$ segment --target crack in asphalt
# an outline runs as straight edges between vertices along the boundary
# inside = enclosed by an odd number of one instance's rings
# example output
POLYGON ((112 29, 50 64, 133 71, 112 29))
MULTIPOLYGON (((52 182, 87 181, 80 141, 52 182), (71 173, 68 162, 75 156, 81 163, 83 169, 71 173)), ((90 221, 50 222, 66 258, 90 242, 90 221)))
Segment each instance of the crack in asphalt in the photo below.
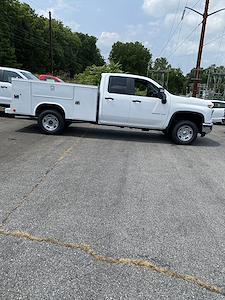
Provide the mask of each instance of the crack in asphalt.
POLYGON ((13 209, 8 212, 2 221, 1 225, 0 223, 0 228, 4 226, 5 226, 12 214, 26 202, 33 193, 39 186, 42 182, 43 183, 49 173, 56 167, 58 163, 64 159, 67 154, 71 151, 72 147, 71 147, 64 151, 64 152, 52 165, 52 166, 47 169, 41 178, 32 188, 28 193, 23 196, 21 200, 13 209))
MULTIPOLYGON (((142 268, 150 270, 158 273, 163 274, 168 277, 177 279, 182 280, 186 282, 191 283, 199 287, 207 290, 211 292, 225 296, 225 289, 206 282, 199 278, 191 275, 182 274, 175 271, 169 268, 159 266, 148 260, 137 259, 129 258, 115 258, 108 256, 100 255, 96 253, 90 245, 83 244, 77 243, 73 243, 61 241, 54 238, 46 237, 35 236, 30 234, 26 232, 18 231, 8 231, 3 228, 9 220, 12 214, 26 202, 33 193, 46 178, 49 173, 68 155, 72 152, 71 151, 75 145, 79 144, 80 139, 77 143, 77 141, 71 146, 63 152, 61 156, 46 170, 44 174, 41 178, 32 188, 28 193, 23 196, 21 200, 12 210, 8 212, 0 225, 0 235, 5 236, 27 240, 32 242, 46 244, 80 251, 88 255, 93 259, 98 262, 106 263, 112 265, 117 265, 130 266, 142 268)), ((79 138, 83 138, 87 132, 86 132, 79 138)))
MULTIPOLYGON (((57 160, 55 160, 51 166, 47 169, 41 178, 32 188, 28 193, 24 195, 19 203, 12 209, 8 212, 2 221, 1 225, 0 223, 0 228, 4 227, 6 225, 10 218, 13 213, 18 209, 23 206, 23 204, 27 202, 29 198, 39 186, 42 182, 43 183, 49 173, 53 171, 53 170, 65 157, 71 153, 71 151, 75 145, 79 144, 80 140, 78 140, 71 146, 64 151, 57 160)), ((79 137, 82 138, 86 135, 87 131, 82 135, 79 137)))
POLYGON ((130 266, 142 268, 150 270, 167 276, 173 278, 185 281, 186 282, 191 283, 199 287, 207 290, 211 292, 225 296, 225 289, 206 282, 199 278, 191 275, 182 274, 175 271, 169 268, 159 266, 148 260, 135 259, 131 258, 115 258, 108 256, 100 255, 96 253, 90 245, 77 243, 65 242, 54 238, 48 237, 35 236, 26 232, 18 231, 9 231, 0 228, 0 235, 5 236, 31 241, 37 243, 41 243, 45 244, 52 245, 69 249, 77 250, 83 252, 89 256, 96 261, 106 263, 112 265, 117 265, 130 266))

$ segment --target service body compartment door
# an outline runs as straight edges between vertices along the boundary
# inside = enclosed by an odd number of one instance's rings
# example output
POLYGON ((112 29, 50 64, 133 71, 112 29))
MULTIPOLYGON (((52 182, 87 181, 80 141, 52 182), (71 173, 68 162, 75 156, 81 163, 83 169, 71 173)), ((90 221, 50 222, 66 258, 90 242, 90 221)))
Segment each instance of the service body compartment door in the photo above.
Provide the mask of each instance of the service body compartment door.
POLYGON ((53 104, 58 105, 63 108, 64 112, 65 110, 65 115, 66 119, 72 119, 73 117, 74 103, 74 85, 65 83, 51 83, 43 81, 33 81, 32 84, 32 90, 31 88, 32 96, 32 109, 34 113, 36 109, 39 105, 44 104, 53 104))
POLYGON ((31 100, 31 82, 30 82, 26 80, 16 79, 12 79, 12 101, 10 105, 10 109, 12 113, 18 114, 31 115, 31 103, 30 98, 31 100))
POLYGON ((97 112, 98 89, 98 87, 97 87, 77 85, 75 87, 74 109, 73 115, 73 119, 78 120, 85 121, 96 122, 97 112))
POLYGON ((122 76, 110 76, 108 81, 106 80, 103 93, 101 96, 101 101, 99 119, 99 124, 122 125, 127 125, 128 123, 130 104, 130 82, 129 78, 122 76))

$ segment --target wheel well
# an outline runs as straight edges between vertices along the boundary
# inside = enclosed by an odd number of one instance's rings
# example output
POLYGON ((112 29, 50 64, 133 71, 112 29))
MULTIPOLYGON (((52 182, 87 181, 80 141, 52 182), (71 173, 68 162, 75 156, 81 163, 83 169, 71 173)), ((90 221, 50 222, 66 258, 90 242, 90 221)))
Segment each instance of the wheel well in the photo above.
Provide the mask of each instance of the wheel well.
POLYGON ((199 133, 201 133, 202 129, 202 125, 204 122, 204 116, 202 114, 193 112, 178 112, 173 115, 167 128, 167 130, 169 130, 174 126, 177 121, 186 120, 192 121, 193 122, 197 125, 199 133))
POLYGON ((38 117, 43 111, 51 109, 58 111, 63 117, 65 120, 65 113, 64 111, 60 106, 52 104, 42 104, 40 105, 36 108, 35 115, 38 117))

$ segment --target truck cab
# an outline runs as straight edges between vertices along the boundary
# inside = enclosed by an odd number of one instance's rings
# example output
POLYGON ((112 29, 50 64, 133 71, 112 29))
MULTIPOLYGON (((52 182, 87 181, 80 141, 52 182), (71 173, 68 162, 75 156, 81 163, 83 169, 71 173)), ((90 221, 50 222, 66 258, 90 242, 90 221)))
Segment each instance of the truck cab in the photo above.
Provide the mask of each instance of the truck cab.
POLYGON ((36 76, 31 73, 27 71, 13 68, 1 67, 0 68, 0 106, 5 107, 9 107, 11 102, 12 95, 12 78, 15 78, 27 80, 39 80, 36 76))
POLYGON ((103 74, 100 89, 100 96, 101 94, 99 113, 99 123, 107 125, 123 125, 123 126, 140 128, 155 129, 163 128, 165 122, 169 113, 171 97, 169 93, 163 89, 160 85, 148 78, 136 75, 116 74, 103 74))

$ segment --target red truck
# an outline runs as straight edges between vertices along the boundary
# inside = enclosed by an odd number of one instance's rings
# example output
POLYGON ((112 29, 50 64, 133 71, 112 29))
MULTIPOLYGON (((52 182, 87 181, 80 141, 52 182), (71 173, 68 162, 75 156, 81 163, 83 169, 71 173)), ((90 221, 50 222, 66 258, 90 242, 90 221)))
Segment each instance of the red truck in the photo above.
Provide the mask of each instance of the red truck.
POLYGON ((57 82, 64 82, 58 77, 54 76, 50 74, 41 74, 43 75, 39 75, 39 79, 45 81, 47 81, 54 82, 52 81, 57 82))

